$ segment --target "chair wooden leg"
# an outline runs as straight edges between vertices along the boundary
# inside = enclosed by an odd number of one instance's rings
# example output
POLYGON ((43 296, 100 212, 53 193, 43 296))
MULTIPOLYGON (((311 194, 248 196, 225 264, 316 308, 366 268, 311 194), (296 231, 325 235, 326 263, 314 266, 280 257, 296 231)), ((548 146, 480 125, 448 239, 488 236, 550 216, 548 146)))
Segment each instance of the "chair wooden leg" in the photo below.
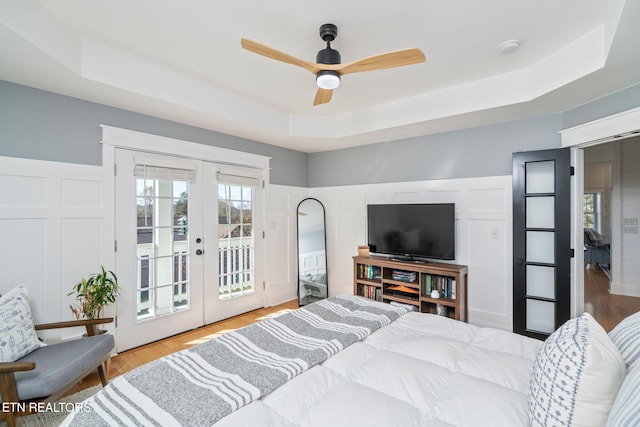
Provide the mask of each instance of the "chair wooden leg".
MULTIPOLYGON (((3 402, 12 403, 18 403, 18 399, 15 378, 13 371, 9 373, 0 373, 0 394, 3 402)), ((17 427, 21 426, 21 419, 18 414, 17 414, 12 411, 3 413, 7 426, 8 427, 17 427)))
POLYGON ((108 383, 108 376, 107 374, 106 361, 98 366, 98 371, 101 381, 103 387, 107 385, 108 383))

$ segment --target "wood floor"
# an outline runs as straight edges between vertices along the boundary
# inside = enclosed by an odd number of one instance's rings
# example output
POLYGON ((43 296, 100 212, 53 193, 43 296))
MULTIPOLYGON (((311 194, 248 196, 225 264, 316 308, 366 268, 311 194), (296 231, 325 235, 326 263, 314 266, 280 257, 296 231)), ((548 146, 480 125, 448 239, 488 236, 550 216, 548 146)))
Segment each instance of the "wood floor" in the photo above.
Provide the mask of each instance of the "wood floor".
POLYGON ((606 274, 601 270, 593 268, 591 269, 585 269, 584 279, 585 283, 584 287, 585 293, 585 311, 589 312, 603 327, 606 331, 610 331, 616 325, 624 318, 640 310, 640 298, 616 295, 608 293, 609 284, 609 280, 606 274))
MULTIPOLYGON (((144 364, 169 354, 188 348, 215 338, 223 334, 264 319, 278 315, 298 308, 298 301, 294 300, 277 306, 260 309, 193 330, 130 350, 125 351, 113 357, 109 365, 109 378, 114 378, 144 364)), ((71 394, 101 383, 97 371, 84 379, 66 394, 71 394)))

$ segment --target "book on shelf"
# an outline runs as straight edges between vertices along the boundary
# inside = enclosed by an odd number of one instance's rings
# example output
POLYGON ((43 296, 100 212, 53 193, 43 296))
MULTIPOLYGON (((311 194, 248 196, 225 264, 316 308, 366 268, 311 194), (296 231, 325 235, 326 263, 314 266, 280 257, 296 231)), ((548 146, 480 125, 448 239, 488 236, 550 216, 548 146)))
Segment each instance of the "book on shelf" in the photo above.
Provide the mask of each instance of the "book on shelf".
POLYGON ((361 292, 359 292, 360 296, 374 300, 378 301, 382 301, 382 289, 379 287, 367 285, 362 285, 361 290, 361 292))
POLYGON ((371 265, 359 264, 359 268, 358 275, 360 278, 372 280, 381 280, 381 268, 376 266, 371 265))
POLYGON ((395 280, 407 282, 415 282, 416 278, 417 277, 416 272, 410 272, 399 270, 393 270, 392 273, 392 279, 395 280))
POLYGON ((423 294, 427 296, 430 295, 433 290, 438 290, 440 294, 441 298, 445 298, 455 300, 456 298, 456 283, 455 278, 446 276, 441 276, 429 274, 423 274, 423 294))

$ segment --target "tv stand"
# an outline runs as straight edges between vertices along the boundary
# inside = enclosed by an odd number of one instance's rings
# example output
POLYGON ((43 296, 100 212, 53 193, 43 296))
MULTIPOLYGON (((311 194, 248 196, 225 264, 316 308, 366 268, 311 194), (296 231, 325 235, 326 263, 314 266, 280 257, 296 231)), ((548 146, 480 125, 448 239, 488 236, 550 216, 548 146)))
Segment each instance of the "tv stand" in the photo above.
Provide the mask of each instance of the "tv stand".
POLYGON ((468 270, 467 266, 414 260, 401 260, 372 256, 354 256, 354 294, 379 301, 388 302, 394 301, 415 306, 420 312, 433 313, 445 311, 447 316, 456 320, 467 321, 467 305, 466 298, 468 270), (437 289, 440 294, 440 298, 431 298, 431 291, 437 289))

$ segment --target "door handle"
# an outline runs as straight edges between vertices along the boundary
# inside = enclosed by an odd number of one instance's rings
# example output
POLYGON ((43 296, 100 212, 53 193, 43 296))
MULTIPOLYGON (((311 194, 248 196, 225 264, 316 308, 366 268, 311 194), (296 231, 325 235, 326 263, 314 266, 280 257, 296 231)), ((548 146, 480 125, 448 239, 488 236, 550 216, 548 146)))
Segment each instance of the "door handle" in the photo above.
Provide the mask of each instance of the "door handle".
POLYGON ((522 258, 517 258, 516 260, 516 264, 518 265, 522 265, 524 261, 523 260, 522 258))
POLYGON ((196 255, 201 255, 205 252, 203 250, 199 249, 196 250, 196 255))

